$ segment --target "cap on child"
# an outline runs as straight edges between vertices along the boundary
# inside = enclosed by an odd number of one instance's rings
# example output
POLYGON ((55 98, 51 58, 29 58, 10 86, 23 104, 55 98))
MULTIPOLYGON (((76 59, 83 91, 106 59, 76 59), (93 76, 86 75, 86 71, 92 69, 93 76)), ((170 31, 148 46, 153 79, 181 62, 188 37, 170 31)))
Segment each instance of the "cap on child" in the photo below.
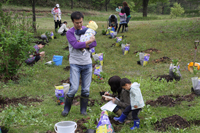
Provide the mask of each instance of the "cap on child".
POLYGON ((89 21, 88 25, 86 26, 89 28, 94 29, 92 30, 97 30, 98 26, 95 21, 89 21))

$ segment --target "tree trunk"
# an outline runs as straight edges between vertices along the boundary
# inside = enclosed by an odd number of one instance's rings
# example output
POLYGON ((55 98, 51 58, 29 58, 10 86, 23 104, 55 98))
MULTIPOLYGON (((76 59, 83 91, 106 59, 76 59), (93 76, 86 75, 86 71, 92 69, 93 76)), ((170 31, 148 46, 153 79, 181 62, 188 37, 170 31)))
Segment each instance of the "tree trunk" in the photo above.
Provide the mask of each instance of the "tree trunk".
POLYGON ((105 0, 105 1, 106 13, 107 11, 107 0, 105 0))
POLYGON ((73 9, 73 0, 71 0, 71 9, 73 9))
POLYGON ((32 0, 32 6, 33 20, 33 27, 35 34, 36 32, 36 22, 35 9, 35 1, 37 0, 32 0))
POLYGON ((143 17, 147 17, 147 9, 149 0, 143 0, 143 17))
POLYGON ((164 14, 164 3, 162 3, 162 13, 160 14, 164 14))

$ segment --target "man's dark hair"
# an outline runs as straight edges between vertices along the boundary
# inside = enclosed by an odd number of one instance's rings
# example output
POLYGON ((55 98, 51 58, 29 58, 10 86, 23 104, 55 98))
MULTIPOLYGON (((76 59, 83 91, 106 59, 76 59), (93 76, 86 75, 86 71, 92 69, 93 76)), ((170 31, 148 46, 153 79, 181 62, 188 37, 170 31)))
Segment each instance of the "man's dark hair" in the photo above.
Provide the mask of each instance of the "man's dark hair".
POLYGON ((71 19, 73 23, 74 21, 74 19, 78 19, 78 20, 85 17, 83 15, 81 12, 78 11, 73 12, 71 15, 71 19))
POLYGON ((67 23, 67 21, 62 22, 65 23, 67 23))
POLYGON ((130 80, 126 78, 122 78, 120 84, 121 86, 125 86, 125 84, 131 84, 131 81, 130 80))
POLYGON ((125 11, 123 7, 121 10, 121 13, 125 13, 125 11))

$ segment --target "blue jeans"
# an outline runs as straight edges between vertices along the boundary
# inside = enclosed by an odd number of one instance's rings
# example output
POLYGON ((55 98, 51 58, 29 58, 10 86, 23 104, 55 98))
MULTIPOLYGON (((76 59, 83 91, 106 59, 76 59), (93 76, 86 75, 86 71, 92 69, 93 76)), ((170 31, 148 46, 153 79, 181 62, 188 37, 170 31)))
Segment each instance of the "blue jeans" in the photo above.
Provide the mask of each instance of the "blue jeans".
POLYGON ((131 18, 131 17, 127 18, 126 17, 127 27, 129 22, 131 18))
POLYGON ((133 120, 139 120, 138 116, 139 112, 141 109, 142 108, 140 108, 133 110, 131 109, 131 105, 127 106, 123 112, 123 114, 127 116, 132 110, 132 116, 133 120))
POLYGON ((81 75, 82 84, 81 87, 82 87, 81 92, 81 96, 86 97, 90 96, 89 95, 90 86, 92 78, 92 64, 84 65, 82 65, 70 64, 70 88, 67 94, 68 97, 74 97, 74 96, 78 90, 79 86, 79 82, 80 76, 81 75))

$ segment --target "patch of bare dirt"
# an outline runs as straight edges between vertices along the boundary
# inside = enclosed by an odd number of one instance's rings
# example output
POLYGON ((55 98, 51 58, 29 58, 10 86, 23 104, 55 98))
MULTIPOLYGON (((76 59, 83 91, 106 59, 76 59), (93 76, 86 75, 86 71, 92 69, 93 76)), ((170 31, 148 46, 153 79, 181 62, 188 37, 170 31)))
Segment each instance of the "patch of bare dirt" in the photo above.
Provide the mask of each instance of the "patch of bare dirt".
POLYGON ((162 57, 158 59, 153 60, 152 62, 154 63, 158 63, 163 62, 164 63, 168 63, 172 60, 168 57, 164 57, 166 56, 162 57))
POLYGON ((189 101, 187 102, 193 101, 196 96, 194 93, 193 93, 186 95, 182 96, 178 95, 166 95, 160 96, 155 100, 150 100, 146 101, 146 105, 148 105, 148 104, 152 106, 166 106, 173 107, 177 104, 180 104, 182 100, 183 101, 189 101))
POLYGON ((89 117, 85 118, 83 118, 78 120, 77 123, 77 130, 76 128, 75 133, 85 133, 87 129, 83 124, 89 122, 87 121, 91 118, 89 117))
POLYGON ((189 127, 190 127, 190 126, 189 122, 185 119, 177 115, 172 115, 174 116, 170 116, 166 118, 164 118, 160 121, 157 121, 154 126, 155 126, 155 129, 159 131, 166 131, 169 127, 173 127, 177 128, 182 129, 189 127))
POLYGON ((164 79, 168 82, 174 81, 173 80, 174 78, 177 82, 178 80, 179 82, 180 78, 179 76, 173 77, 169 75, 164 75, 166 74, 162 75, 159 75, 155 78, 158 79, 159 79, 159 81, 163 79, 164 79))
POLYGON ((66 66, 64 69, 65 71, 69 71, 70 70, 70 66, 66 66))
POLYGON ((69 51, 69 47, 68 46, 63 49, 69 51))
POLYGON ((4 109, 6 106, 11 105, 17 106, 19 102, 20 103, 24 105, 30 105, 30 103, 35 102, 41 102, 44 100, 36 98, 31 98, 27 96, 25 96, 17 98, 11 98, 11 99, 7 97, 4 97, 0 95, 0 109, 4 109))
POLYGON ((158 49, 154 48, 150 48, 148 49, 147 49, 143 51, 137 51, 133 53, 136 54, 139 52, 151 53, 154 52, 160 52, 158 49))

